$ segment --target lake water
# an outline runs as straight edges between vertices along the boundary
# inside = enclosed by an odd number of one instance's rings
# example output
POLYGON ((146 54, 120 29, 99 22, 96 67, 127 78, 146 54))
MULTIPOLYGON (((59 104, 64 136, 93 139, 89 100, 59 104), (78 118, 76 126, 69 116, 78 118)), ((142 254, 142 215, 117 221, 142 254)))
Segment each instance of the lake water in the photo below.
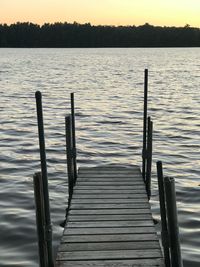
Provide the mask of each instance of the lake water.
POLYGON ((53 227, 54 250, 55 252, 62 234, 62 228, 58 225, 64 220, 67 201, 67 184, 65 144, 64 115, 69 112, 70 102, 70 92, 75 92, 78 160, 78 166, 89 166, 114 163, 127 165, 132 164, 141 164, 143 91, 143 73, 145 68, 149 68, 149 112, 154 122, 153 181, 153 196, 151 201, 154 217, 159 219, 159 208, 155 165, 157 160, 163 160, 164 174, 172 176, 176 179, 177 201, 179 216, 182 254, 185 266, 192 267, 200 266, 200 132, 200 48, 150 48, 128 49, 0 49, 0 90, 1 94, 0 109, 0 225, 0 266, 11 266, 30 267, 38 266, 37 236, 35 222, 34 197, 32 175, 40 169, 34 92, 39 89, 43 95, 43 101, 49 180, 50 201, 53 227))

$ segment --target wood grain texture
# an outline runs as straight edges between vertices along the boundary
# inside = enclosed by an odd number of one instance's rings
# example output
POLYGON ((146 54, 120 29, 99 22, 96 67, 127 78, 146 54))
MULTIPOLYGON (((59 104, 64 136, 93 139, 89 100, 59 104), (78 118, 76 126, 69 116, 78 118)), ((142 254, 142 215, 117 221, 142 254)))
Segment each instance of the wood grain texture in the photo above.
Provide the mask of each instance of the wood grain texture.
POLYGON ((113 234, 105 234, 83 235, 63 235, 62 240, 62 242, 77 243, 82 243, 94 242, 98 243, 105 242, 116 242, 135 241, 151 241, 158 240, 156 233, 144 233, 146 234, 136 233, 132 234, 128 233, 130 234, 119 234, 121 235, 113 234))
POLYGON ((102 209, 96 210, 98 209, 78 210, 71 210, 70 209, 69 214, 78 215, 92 215, 99 214, 103 215, 116 214, 116 215, 123 214, 149 214, 151 213, 150 209, 143 209, 139 208, 137 209, 102 209))
POLYGON ((132 198, 118 199, 120 198, 111 199, 107 198, 109 199, 103 198, 105 199, 99 198, 101 199, 91 199, 93 200, 89 199, 72 199, 71 203, 74 204, 91 204, 91 201, 93 205, 94 204, 112 204, 126 204, 124 203, 130 204, 143 203, 147 203, 147 202, 146 198, 132 198))
POLYGON ((147 227, 126 227, 128 228, 122 227, 104 227, 96 228, 91 227, 89 228, 66 228, 63 234, 66 235, 88 235, 103 234, 101 235, 110 234, 114 234, 118 235, 123 234, 129 234, 140 233, 146 235, 144 234, 151 233, 155 233, 155 228, 150 226, 145 226, 147 227))
POLYGON ((99 221, 103 222, 104 221, 134 221, 141 220, 148 221, 152 221, 152 216, 149 212, 149 214, 125 214, 121 215, 117 214, 113 215, 110 214, 106 215, 97 215, 99 214, 91 215, 74 215, 68 216, 67 222, 78 222, 83 221, 89 222, 94 221, 98 222, 99 221))
POLYGON ((111 194, 106 193, 98 194, 93 193, 87 194, 88 193, 81 194, 81 193, 77 191, 76 193, 76 190, 73 194, 73 199, 103 199, 101 200, 106 199, 140 199, 138 198, 146 199, 147 202, 148 200, 146 193, 137 193, 133 192, 124 194, 121 194, 119 191, 118 194, 111 194))
POLYGON ((69 210, 66 224, 58 251, 56 262, 56 267, 123 267, 144 266, 148 267, 153 266, 164 266, 162 255, 159 242, 154 225, 145 187, 139 167, 135 166, 128 168, 113 166, 104 167, 80 168, 69 210))
POLYGON ((90 251, 86 251, 60 252, 59 255, 60 260, 86 260, 91 259, 89 260, 94 260, 119 259, 117 260, 126 259, 130 259, 149 258, 158 258, 162 257, 161 252, 159 249, 149 249, 147 250, 124 250, 104 251, 92 251, 92 254, 90 251))
POLYGON ((128 242, 105 242, 97 243, 93 242, 89 243, 73 243, 63 242, 60 244, 59 251, 100 251, 119 250, 131 250, 142 249, 140 250, 149 249, 155 249, 153 248, 159 249, 159 245, 157 241, 134 241, 136 242, 130 241, 126 241, 128 242))
POLYGON ((101 209, 134 209, 138 209, 142 208, 143 209, 150 208, 150 207, 149 203, 121 203, 113 204, 109 203, 105 204, 93 204, 95 203, 89 204, 73 204, 72 202, 71 207, 71 209, 77 210, 81 210, 96 209, 94 210, 101 209))
POLYGON ((56 263, 56 267, 163 267, 165 266, 162 258, 159 258, 155 259, 141 259, 121 260, 107 260, 91 261, 87 260, 87 261, 69 261, 58 260, 56 263))
POLYGON ((88 227, 93 228, 99 228, 112 227, 110 228, 117 227, 133 227, 152 226, 154 225, 152 221, 148 220, 144 221, 140 220, 135 220, 137 221, 113 221, 101 222, 103 221, 97 222, 81 222, 83 223, 77 222, 68 222, 67 227, 70 228, 84 228, 88 227))

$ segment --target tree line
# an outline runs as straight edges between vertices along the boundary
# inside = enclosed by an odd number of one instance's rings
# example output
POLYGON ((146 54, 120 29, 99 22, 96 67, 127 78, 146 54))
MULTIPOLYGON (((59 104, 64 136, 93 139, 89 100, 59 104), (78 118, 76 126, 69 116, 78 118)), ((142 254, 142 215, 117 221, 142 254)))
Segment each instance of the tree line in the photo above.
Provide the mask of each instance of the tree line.
POLYGON ((58 47, 200 47, 200 28, 196 28, 186 25, 183 27, 168 27, 154 26, 147 23, 143 25, 139 26, 94 26, 89 23, 83 24, 75 23, 54 23, 52 24, 46 23, 41 26, 30 22, 22 23, 19 22, 11 25, 4 24, 0 24, 0 47, 58 47))

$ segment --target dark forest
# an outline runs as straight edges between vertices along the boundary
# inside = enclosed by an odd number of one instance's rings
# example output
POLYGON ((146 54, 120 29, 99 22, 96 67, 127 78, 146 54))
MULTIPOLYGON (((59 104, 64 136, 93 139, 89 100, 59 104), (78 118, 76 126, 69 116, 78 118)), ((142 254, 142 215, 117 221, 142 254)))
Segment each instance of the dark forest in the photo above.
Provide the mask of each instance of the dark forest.
POLYGON ((183 27, 168 27, 154 26, 147 23, 140 26, 93 26, 89 23, 83 24, 75 23, 56 23, 52 24, 46 23, 41 26, 31 23, 18 23, 9 25, 5 24, 0 24, 0 47, 69 47, 200 47, 200 28, 194 28, 187 25, 183 27))

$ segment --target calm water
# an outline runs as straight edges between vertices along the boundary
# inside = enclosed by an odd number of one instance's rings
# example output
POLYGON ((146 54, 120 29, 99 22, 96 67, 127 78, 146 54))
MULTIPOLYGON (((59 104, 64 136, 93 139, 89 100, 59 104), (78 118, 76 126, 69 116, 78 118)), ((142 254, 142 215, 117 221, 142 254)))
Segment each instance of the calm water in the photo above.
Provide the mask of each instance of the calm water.
POLYGON ((65 155, 64 115, 69 112, 69 93, 73 91, 76 95, 78 164, 84 166, 114 163, 127 164, 141 164, 142 124, 143 72, 144 68, 149 68, 149 112, 154 122, 153 190, 152 207, 155 217, 159 219, 159 211, 155 164, 158 159, 163 161, 165 175, 170 175, 176 178, 177 199, 180 226, 182 254, 185 266, 193 267, 200 266, 200 194, 200 92, 200 48, 174 49, 0 49, 0 90, 1 94, 0 109, 0 224, 0 266, 10 266, 31 267, 38 266, 37 238, 36 234, 33 186, 32 176, 34 172, 40 170, 34 92, 39 89, 43 94, 43 99, 51 208, 53 225, 55 252, 63 229, 59 225, 64 218, 67 201, 67 181, 65 155))

